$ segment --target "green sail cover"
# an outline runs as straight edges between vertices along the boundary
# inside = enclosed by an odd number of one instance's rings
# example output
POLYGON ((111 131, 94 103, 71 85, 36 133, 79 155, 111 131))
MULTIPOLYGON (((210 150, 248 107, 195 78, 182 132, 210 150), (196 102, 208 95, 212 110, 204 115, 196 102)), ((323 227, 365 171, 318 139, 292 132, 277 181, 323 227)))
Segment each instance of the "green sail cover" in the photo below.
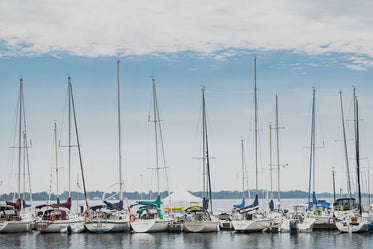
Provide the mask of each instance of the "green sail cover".
POLYGON ((161 200, 159 195, 155 201, 140 201, 136 204, 131 205, 130 207, 132 208, 133 206, 140 205, 147 205, 156 207, 160 208, 161 200))

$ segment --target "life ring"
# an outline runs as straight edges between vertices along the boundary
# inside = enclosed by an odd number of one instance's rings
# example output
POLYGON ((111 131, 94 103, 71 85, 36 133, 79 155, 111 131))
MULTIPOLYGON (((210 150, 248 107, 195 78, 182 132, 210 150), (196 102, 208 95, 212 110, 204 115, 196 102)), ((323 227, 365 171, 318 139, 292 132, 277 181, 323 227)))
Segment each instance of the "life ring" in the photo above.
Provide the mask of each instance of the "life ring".
POLYGON ((50 217, 51 222, 52 221, 55 221, 56 219, 56 215, 54 214, 53 213, 50 217))
POLYGON ((133 222, 137 219, 136 218, 135 215, 131 214, 130 217, 130 221, 133 222))

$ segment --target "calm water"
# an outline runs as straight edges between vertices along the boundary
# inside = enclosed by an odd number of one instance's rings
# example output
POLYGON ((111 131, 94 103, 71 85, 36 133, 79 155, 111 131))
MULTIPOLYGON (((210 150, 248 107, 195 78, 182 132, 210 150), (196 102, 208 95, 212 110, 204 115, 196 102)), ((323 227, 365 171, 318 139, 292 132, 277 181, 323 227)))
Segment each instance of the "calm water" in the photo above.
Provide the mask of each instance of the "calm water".
MULTIPOLYGON (((42 234, 35 232, 20 234, 0 234, 0 248, 82 248, 170 248, 264 248, 325 248, 329 249, 336 248, 373 248, 373 233, 355 234, 343 234, 336 231, 319 231, 308 234, 298 234, 294 235, 286 234, 269 234, 265 233, 249 234, 238 234, 233 231, 222 231, 218 233, 198 234, 176 233, 140 234, 92 234, 88 233, 67 235, 68 234, 42 234)), ((214 210, 230 210, 232 203, 239 203, 240 200, 215 200, 214 210)), ((284 206, 302 202, 303 200, 284 200, 284 206)))
POLYGON ((286 234, 269 234, 265 233, 251 234, 238 234, 232 231, 224 231, 217 233, 202 234, 170 233, 148 234, 74 234, 70 235, 64 234, 40 234, 36 232, 25 234, 0 234, 0 248, 95 248, 197 248, 272 248, 300 248, 304 249, 311 248, 373 248, 373 233, 357 234, 343 234, 336 232, 324 232, 320 231, 309 234, 298 234, 294 235, 286 234))

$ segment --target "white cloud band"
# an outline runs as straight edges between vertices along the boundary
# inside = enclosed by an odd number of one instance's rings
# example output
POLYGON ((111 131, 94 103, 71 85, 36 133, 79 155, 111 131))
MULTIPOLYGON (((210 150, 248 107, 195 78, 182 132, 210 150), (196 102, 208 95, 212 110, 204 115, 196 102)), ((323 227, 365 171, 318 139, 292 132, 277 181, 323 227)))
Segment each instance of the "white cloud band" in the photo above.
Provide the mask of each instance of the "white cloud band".
MULTIPOLYGON (((74 55, 94 57, 124 55, 141 55, 159 52, 170 53, 184 51, 195 51, 210 55, 216 51, 231 50, 218 56, 229 56, 242 49, 276 50, 280 49, 305 52, 311 54, 322 54, 332 52, 353 54, 357 56, 363 56, 369 61, 373 56, 373 33, 371 29, 373 25, 373 3, 366 1, 300 1, 292 0, 278 1, 274 0, 266 1, 238 0, 231 1, 221 0, 190 0, 186 1, 164 0, 153 1, 143 0, 69 0, 61 1, 39 0, 30 1, 22 0, 0 1, 0 56, 13 56, 22 55, 33 56, 47 53, 56 54, 65 52, 74 55)), ((363 67, 371 67, 370 61, 359 64, 363 67)))

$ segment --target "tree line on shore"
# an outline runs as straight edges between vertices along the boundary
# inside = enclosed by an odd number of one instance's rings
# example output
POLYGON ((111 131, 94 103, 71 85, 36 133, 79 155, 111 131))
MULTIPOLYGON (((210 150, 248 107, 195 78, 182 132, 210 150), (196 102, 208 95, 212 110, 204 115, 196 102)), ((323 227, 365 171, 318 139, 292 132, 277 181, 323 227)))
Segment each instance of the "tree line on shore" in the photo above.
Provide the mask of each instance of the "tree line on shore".
MULTIPOLYGON (((123 193, 124 198, 131 200, 150 199, 155 199, 158 193, 150 191, 147 193, 142 193, 135 191, 137 192, 127 192, 123 193)), ((241 199, 243 195, 241 191, 219 191, 217 192, 212 192, 212 199, 241 199)), ((297 199, 308 198, 308 192, 297 190, 293 191, 281 191, 280 194, 281 198, 286 199, 297 199)), ((39 201, 56 200, 57 198, 56 194, 52 193, 50 194, 45 191, 32 194, 32 200, 39 201)), ((104 192, 100 191, 87 191, 87 198, 90 200, 97 199, 101 200, 103 196, 104 192)), ((84 194, 75 191, 71 192, 71 196, 72 200, 84 200, 84 194)), ((0 195, 0 201, 8 201, 13 199, 15 193, 9 193, 0 195)), ((323 193, 317 194, 317 198, 333 198, 333 193, 323 193)), ((257 192, 260 199, 266 199, 268 194, 266 190, 261 190, 257 192)), ((68 192, 66 191, 60 194, 60 199, 65 201, 68 197, 68 192)), ((192 194, 198 197, 202 198, 203 194, 201 191, 197 192, 188 191, 192 194)), ((29 193, 22 193, 22 199, 29 200, 30 198, 29 193)), ((160 193, 162 199, 167 196, 167 192, 165 191, 160 193)), ((252 190, 250 193, 251 198, 255 197, 256 191, 252 190)), ((273 192, 273 198, 277 200, 277 192, 273 192)), ((115 194, 114 192, 112 193, 107 193, 107 197, 115 194)), ((247 199, 248 194, 247 191, 245 194, 247 199)))

